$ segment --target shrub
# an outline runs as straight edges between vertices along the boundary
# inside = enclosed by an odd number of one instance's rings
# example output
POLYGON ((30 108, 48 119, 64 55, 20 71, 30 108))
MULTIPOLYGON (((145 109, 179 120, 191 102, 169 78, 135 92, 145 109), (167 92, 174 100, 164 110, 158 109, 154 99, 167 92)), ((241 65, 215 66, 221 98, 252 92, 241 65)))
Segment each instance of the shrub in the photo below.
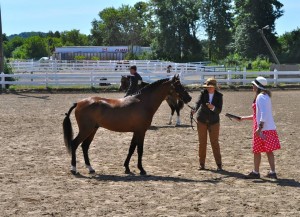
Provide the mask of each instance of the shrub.
POLYGON ((270 65, 269 59, 264 57, 258 56, 252 63, 252 68, 255 70, 269 70, 271 63, 270 65))
POLYGON ((139 58, 139 57, 131 52, 130 52, 126 54, 124 59, 127 60, 138 60, 139 58))
POLYGON ((100 60, 100 58, 96 56, 92 56, 94 57, 91 57, 91 60, 95 61, 100 60))
MULTIPOLYGON (((4 64, 4 74, 13 74, 13 70, 11 66, 5 61, 4 64)), ((7 77, 6 76, 5 81, 15 81, 15 78, 11 77, 7 77)), ((10 85, 8 84, 6 84, 6 88, 9 88, 10 85)))
POLYGON ((74 60, 85 60, 87 58, 85 56, 81 55, 77 56, 76 57, 75 55, 74 60))

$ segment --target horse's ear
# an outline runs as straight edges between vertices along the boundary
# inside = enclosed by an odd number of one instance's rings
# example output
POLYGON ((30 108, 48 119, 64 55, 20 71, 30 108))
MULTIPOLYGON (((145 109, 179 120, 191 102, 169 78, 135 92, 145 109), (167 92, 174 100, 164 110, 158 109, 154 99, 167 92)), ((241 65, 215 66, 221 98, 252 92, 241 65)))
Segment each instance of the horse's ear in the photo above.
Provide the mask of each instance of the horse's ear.
POLYGON ((176 79, 176 75, 175 74, 171 80, 172 80, 173 83, 176 79))

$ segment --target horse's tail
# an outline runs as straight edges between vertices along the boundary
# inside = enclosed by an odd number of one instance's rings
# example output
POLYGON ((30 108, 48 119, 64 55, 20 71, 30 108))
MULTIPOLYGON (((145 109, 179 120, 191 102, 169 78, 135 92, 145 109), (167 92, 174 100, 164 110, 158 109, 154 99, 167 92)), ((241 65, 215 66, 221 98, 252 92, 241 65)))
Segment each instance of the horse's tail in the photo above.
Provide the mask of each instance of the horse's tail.
POLYGON ((183 109, 184 105, 184 102, 183 101, 179 99, 178 102, 178 106, 179 110, 183 109))
POLYGON ((68 151, 68 153, 71 153, 71 142, 73 139, 73 131, 71 122, 70 117, 70 115, 72 111, 77 105, 77 103, 74 103, 72 107, 69 109, 68 113, 65 113, 66 117, 64 119, 63 123, 63 127, 64 139, 65 145, 68 151))

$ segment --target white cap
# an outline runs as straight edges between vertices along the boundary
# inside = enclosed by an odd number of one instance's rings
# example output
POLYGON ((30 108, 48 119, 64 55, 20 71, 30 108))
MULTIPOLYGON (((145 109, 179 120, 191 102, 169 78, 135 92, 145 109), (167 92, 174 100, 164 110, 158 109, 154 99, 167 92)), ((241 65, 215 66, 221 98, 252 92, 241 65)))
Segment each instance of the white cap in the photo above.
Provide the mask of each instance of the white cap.
POLYGON ((253 84, 260 89, 265 90, 266 88, 267 83, 267 79, 261 76, 260 76, 255 79, 255 80, 251 82, 253 84))

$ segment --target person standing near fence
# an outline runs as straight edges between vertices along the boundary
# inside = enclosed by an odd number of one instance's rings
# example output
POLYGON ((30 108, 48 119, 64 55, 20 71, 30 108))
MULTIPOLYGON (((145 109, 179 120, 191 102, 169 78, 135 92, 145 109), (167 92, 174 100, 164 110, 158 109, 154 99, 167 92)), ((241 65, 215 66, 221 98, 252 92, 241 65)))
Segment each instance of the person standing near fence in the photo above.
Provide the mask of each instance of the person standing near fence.
POLYGON ((205 170, 205 166, 207 143, 207 139, 208 135, 209 135, 214 157, 216 162, 218 171, 222 171, 222 162, 220 150, 219 139, 220 123, 220 119, 219 114, 221 113, 223 104, 223 96, 217 89, 217 81, 213 78, 208 78, 204 86, 206 89, 202 91, 198 100, 196 103, 195 108, 191 113, 197 113, 197 126, 199 142, 199 162, 200 166, 199 170, 205 170))
POLYGON ((267 81, 264 77, 258 77, 252 82, 253 86, 253 92, 255 93, 255 97, 252 105, 253 111, 253 115, 247 116, 242 116, 240 120, 253 120, 253 134, 252 149, 254 156, 254 170, 247 175, 246 178, 251 179, 256 179, 260 178, 259 168, 261 161, 261 153, 265 152, 267 155, 270 167, 270 171, 268 172, 267 177, 270 178, 277 179, 277 175, 275 171, 275 159, 273 151, 280 149, 280 144, 273 117, 272 113, 271 92, 266 89, 267 81))
POLYGON ((137 71, 137 67, 134 65, 132 66, 130 66, 129 71, 130 69, 129 81, 130 82, 129 87, 126 93, 125 97, 131 95, 135 93, 139 90, 139 86, 140 86, 142 82, 142 78, 137 71))

